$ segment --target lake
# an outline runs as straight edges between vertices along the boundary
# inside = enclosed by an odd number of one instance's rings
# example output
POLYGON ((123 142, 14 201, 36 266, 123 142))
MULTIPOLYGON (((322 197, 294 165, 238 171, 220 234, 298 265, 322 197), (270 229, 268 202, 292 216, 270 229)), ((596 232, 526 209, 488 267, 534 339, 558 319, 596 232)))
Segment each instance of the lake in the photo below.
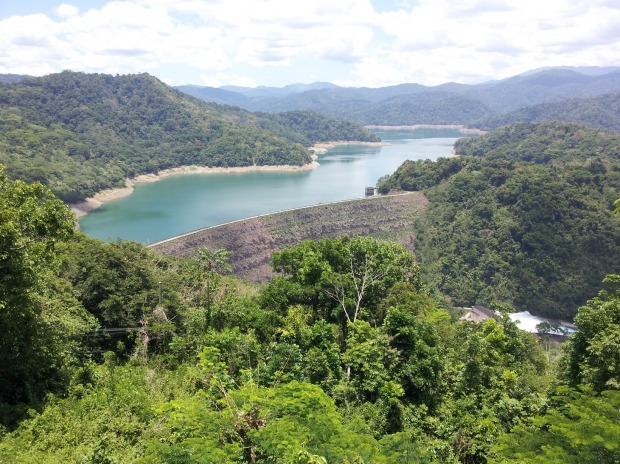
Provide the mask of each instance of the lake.
POLYGON ((167 177, 154 183, 138 183, 130 196, 107 202, 96 210, 80 219, 81 230, 90 236, 102 239, 122 239, 150 243, 208 226, 262 214, 322 203, 363 197, 365 186, 374 186, 380 177, 393 173, 405 160, 434 159, 449 156, 456 139, 466 136, 454 129, 418 129, 414 130, 374 130, 389 146, 339 145, 318 157, 319 167, 311 171, 289 172, 254 172, 219 174, 190 174, 167 177))

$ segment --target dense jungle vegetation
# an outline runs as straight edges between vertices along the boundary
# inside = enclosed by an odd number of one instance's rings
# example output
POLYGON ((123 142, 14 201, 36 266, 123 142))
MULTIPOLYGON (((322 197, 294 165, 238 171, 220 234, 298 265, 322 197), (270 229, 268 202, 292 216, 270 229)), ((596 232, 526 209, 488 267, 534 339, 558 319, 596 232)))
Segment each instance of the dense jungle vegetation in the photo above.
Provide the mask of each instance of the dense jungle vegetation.
POLYGON ((64 72, 39 78, 29 78, 16 83, 0 83, 0 163, 7 165, 6 174, 13 179, 41 182, 67 203, 83 199, 103 189, 124 186, 125 178, 184 165, 224 166, 279 165, 302 165, 311 162, 310 153, 304 148, 320 141, 345 140, 378 141, 378 137, 359 125, 335 120, 310 112, 292 112, 280 115, 256 115, 237 108, 206 103, 174 90, 148 74, 118 76, 64 72))
POLYGON ((116 77, 65 72, 0 86, 0 164, 0 231, 0 463, 297 463, 615 463, 620 461, 620 242, 620 135, 566 123, 514 124, 456 144, 457 158, 406 163, 378 184, 381 189, 423 190, 432 202, 418 225, 416 257, 400 245, 357 236, 301 242, 272 256, 276 276, 266 285, 251 284, 230 275, 229 251, 201 249, 190 259, 163 256, 136 242, 101 242, 74 230, 75 218, 65 203, 124 182, 125 177, 183 164, 301 164, 310 159, 303 145, 323 139, 374 137, 363 129, 306 111, 258 116, 236 108, 206 104, 181 95, 148 75, 116 77), (518 329, 505 313, 514 307, 556 317, 573 317, 579 331, 560 346, 547 334, 536 337, 518 329), (454 306, 486 303, 500 314, 479 324, 461 321, 454 306))
POLYGON ((617 462, 620 457, 618 409, 620 405, 620 276, 609 275, 574 319, 580 330, 559 351, 547 336, 539 340, 516 327, 505 314, 480 324, 460 321, 421 281, 424 271, 400 245, 359 237, 307 241, 273 255, 273 267, 280 274, 264 287, 254 286, 227 275, 229 252, 203 249, 192 259, 164 257, 135 242, 105 243, 74 231, 72 212, 43 185, 11 180, 0 171, 0 396, 0 463, 356 463, 617 462))
POLYGON ((435 161, 407 161, 392 175, 379 181, 380 192, 395 189, 426 191, 431 203, 418 224, 416 251, 424 270, 425 282, 447 296, 453 305, 504 303, 537 314, 557 318, 570 318, 598 288, 600 280, 608 273, 620 273, 620 238, 617 220, 610 215, 615 199, 620 196, 620 136, 611 132, 592 130, 572 123, 518 123, 492 131, 481 137, 461 139, 455 145, 457 157, 435 161))

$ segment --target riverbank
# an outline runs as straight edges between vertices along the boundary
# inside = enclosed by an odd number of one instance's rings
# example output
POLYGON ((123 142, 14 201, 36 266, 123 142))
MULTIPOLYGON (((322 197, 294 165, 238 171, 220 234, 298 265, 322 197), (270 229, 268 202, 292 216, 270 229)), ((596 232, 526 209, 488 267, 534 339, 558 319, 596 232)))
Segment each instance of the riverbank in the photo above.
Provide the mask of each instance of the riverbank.
POLYGON ((133 193, 135 184, 140 183, 155 182, 173 175, 200 174, 243 173, 253 171, 274 171, 295 172, 315 169, 320 165, 316 160, 317 156, 315 154, 311 163, 300 166, 286 165, 256 166, 227 167, 183 166, 160 171, 156 174, 144 174, 130 179, 126 179, 125 187, 113 189, 104 190, 85 200, 71 205, 69 205, 78 219, 100 207, 103 203, 125 197, 133 193))
POLYGON ((81 202, 69 205, 78 219, 100 207, 103 203, 125 197, 133 193, 135 183, 155 182, 173 175, 196 174, 246 173, 252 171, 267 171, 294 172, 312 170, 317 168, 319 164, 316 160, 319 154, 324 154, 330 149, 340 145, 386 146, 391 144, 383 142, 339 141, 318 143, 307 149, 313 152, 311 163, 300 166, 285 165, 226 167, 184 166, 162 170, 155 174, 145 174, 126 180, 125 187, 114 189, 104 190, 81 202))
POLYGON ((415 125, 386 126, 382 125, 370 125, 364 126, 368 129, 393 130, 405 130, 428 129, 454 129, 459 131, 464 134, 470 134, 483 135, 488 132, 483 130, 472 128, 468 128, 463 125, 440 125, 420 124, 415 125))
POLYGON ((376 146, 389 146, 391 143, 381 141, 379 142, 372 142, 350 141, 334 141, 330 142, 317 143, 311 147, 307 149, 311 151, 316 155, 321 154, 325 154, 329 150, 337 146, 344 145, 353 145, 376 146))

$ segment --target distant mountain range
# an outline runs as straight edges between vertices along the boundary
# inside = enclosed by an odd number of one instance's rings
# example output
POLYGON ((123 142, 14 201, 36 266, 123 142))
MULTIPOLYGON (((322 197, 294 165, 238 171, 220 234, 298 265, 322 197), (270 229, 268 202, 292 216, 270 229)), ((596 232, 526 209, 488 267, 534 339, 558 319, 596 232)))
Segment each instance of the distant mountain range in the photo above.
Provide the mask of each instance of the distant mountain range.
POLYGON ((620 132, 620 93, 611 93, 588 98, 572 98, 555 102, 544 103, 485 118, 472 124, 479 129, 489 130, 515 122, 540 122, 561 121, 581 124, 594 129, 605 129, 620 132))
POLYGON ((21 81, 31 76, 26 75, 14 74, 0 74, 0 82, 9 83, 16 83, 21 81))
POLYGON ((229 86, 221 88, 194 86, 180 86, 179 90, 209 102, 238 106, 251 111, 276 112, 299 110, 312 110, 337 119, 344 119, 366 124, 380 125, 459 124, 483 128, 492 128, 507 122, 562 120, 618 131, 620 127, 620 116, 617 103, 620 92, 620 67, 560 67, 534 70, 506 79, 473 85, 450 83, 434 86, 407 84, 378 88, 346 88, 327 83, 299 84, 279 88, 269 87, 252 88, 229 86))
MULTIPOLYGON (((225 86, 220 88, 190 85, 176 87, 179 91, 208 102, 238 107, 255 112, 274 113, 304 110, 310 110, 340 120, 346 120, 368 125, 458 124, 487 130, 514 122, 538 122, 558 120, 582 124, 593 128, 620 131, 620 67, 555 67, 535 69, 506 79, 473 85, 450 83, 434 86, 427 86, 411 83, 378 88, 360 88, 340 87, 330 83, 294 84, 283 87, 256 87, 225 86)), ((15 74, 0 75, 0 82, 16 83, 28 77, 15 74)))

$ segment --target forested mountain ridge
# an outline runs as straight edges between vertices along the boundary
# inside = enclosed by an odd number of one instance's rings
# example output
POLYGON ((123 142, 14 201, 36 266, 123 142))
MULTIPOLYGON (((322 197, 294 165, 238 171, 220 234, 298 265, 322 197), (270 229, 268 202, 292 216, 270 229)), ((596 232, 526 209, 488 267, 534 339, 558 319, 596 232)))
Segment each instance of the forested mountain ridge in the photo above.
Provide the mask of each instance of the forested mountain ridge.
POLYGON ((313 111, 304 110, 279 113, 253 113, 259 118, 258 125, 262 128, 268 130, 289 140, 309 146, 319 142, 344 141, 369 142, 380 142, 381 138, 360 124, 344 120, 336 120, 313 111))
POLYGON ((556 102, 544 103, 528 107, 480 120, 470 125, 483 130, 488 130, 516 122, 536 122, 563 121, 581 124, 591 128, 611 130, 620 133, 620 93, 613 93, 587 98, 573 98, 556 102))
POLYGON ((100 190, 123 185, 125 178, 183 165, 227 166, 276 165, 302 165, 311 162, 310 154, 304 147, 319 141, 327 141, 337 135, 343 140, 378 140, 377 136, 358 125, 336 121, 311 113, 262 117, 237 108, 206 103, 171 88, 148 74, 119 76, 65 72, 38 78, 30 78, 18 83, 0 85, 0 163, 7 166, 7 173, 11 178, 41 181, 63 200, 71 202, 85 198, 100 190), (320 121, 320 130, 307 131, 314 121, 320 121))
MULTIPOLYGON (((230 99, 226 102, 255 111, 279 112, 294 110, 310 109, 335 118, 342 118, 369 125, 460 124, 476 127, 476 122, 501 116, 512 111, 544 103, 557 102, 572 98, 584 98, 620 92, 620 73, 617 68, 605 68, 598 70, 583 68, 564 69, 558 68, 541 70, 501 80, 473 85, 450 83, 434 86, 425 86, 417 84, 404 84, 380 88, 319 88, 291 94, 245 94, 235 93, 217 96, 230 99)), ((598 121, 602 128, 614 130, 615 121, 600 117, 598 121)), ((590 124, 591 116, 574 122, 590 124)), ((200 98, 215 98, 203 93, 200 98)), ((586 112, 594 111, 584 108, 586 112)))
POLYGON ((620 237, 617 224, 610 214, 614 202, 620 195, 620 136, 610 132, 592 130, 572 123, 519 123, 497 129, 477 138, 461 139, 455 144, 456 158, 403 163, 393 175, 379 181, 380 192, 392 189, 421 190, 427 193, 431 203, 418 224, 416 251, 428 282, 458 305, 499 301, 533 313, 557 318, 572 317, 607 273, 620 273, 620 237))

